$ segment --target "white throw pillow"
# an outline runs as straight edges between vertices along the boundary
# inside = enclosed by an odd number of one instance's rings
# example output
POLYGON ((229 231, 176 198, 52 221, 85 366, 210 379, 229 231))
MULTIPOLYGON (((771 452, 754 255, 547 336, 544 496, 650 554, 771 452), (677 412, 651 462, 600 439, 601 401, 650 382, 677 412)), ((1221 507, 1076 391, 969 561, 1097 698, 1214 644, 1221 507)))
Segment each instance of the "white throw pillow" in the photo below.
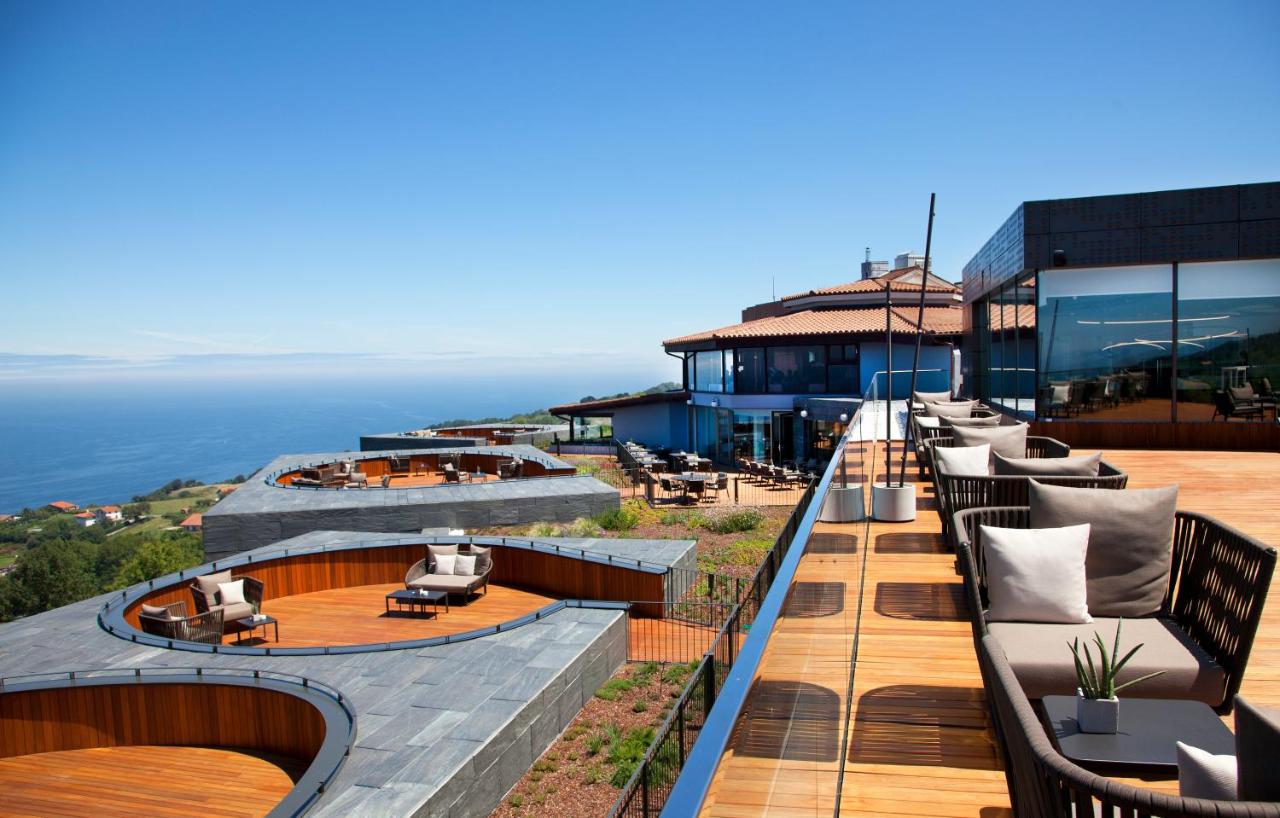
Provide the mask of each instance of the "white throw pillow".
POLYGON ((987 614, 988 621, 1002 621, 1076 624, 1093 622, 1088 610, 1085 564, 1090 528, 1089 523, 1059 528, 1013 529, 981 526, 982 556, 985 561, 989 604, 987 614))
POLYGON ((1237 758, 1233 755, 1217 755, 1181 742, 1176 742, 1179 790, 1180 797, 1228 801, 1237 800, 1237 758))
POLYGON ((937 429, 941 427, 941 419, 938 417, 934 417, 923 415, 914 417, 916 422, 921 428, 937 429))
POLYGON ((244 579, 218 584, 219 594, 219 600, 221 605, 228 605, 245 602, 244 591, 244 579))
POLYGON ((960 447, 935 446, 933 450, 937 467, 946 474, 961 476, 989 475, 990 445, 984 444, 978 446, 960 447))
POLYGON ((455 564, 457 560, 457 555, 435 554, 435 573, 438 575, 451 575, 455 573, 455 564))
POLYGON ((473 555, 457 555, 453 573, 456 575, 467 576, 474 576, 477 557, 473 555))

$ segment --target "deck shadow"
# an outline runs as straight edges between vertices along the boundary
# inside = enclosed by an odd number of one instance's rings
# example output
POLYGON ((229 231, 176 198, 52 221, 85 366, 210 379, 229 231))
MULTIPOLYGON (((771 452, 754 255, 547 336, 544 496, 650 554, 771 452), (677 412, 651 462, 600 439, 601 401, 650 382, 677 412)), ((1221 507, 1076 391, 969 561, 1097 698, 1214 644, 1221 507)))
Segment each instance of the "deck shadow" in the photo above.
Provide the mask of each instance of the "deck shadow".
POLYGON ((878 582, 874 606, 877 613, 890 618, 929 621, 968 621, 963 585, 957 583, 895 582, 878 582))
POLYGON ((835 615, 844 611, 845 582, 812 582, 796 581, 784 607, 784 617, 815 618, 835 615))
POLYGON ((791 761, 834 762, 839 758, 837 723, 840 717, 840 697, 828 688, 795 681, 761 681, 754 686, 743 715, 735 728, 731 744, 737 754, 752 757, 791 761))
POLYGON ((851 555, 858 553, 858 536, 849 534, 813 533, 805 546, 806 555, 851 555))
POLYGON ((870 690, 859 697, 847 758, 850 763, 935 766, 990 770, 1000 769, 997 751, 988 727, 984 695, 980 689, 924 685, 892 685, 870 690))
POLYGON ((879 534, 876 538, 874 548, 876 554, 939 554, 943 552, 940 534, 927 532, 900 532, 879 534))

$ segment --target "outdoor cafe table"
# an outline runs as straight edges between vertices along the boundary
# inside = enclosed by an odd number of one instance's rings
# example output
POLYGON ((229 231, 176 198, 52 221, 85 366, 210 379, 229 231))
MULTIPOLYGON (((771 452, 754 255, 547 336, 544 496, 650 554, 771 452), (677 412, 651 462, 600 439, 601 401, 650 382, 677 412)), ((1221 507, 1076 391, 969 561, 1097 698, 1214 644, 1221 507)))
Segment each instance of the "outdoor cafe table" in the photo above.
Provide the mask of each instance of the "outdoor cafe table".
POLYGON ((673 475, 671 479, 680 482, 683 490, 682 499, 688 497, 688 485, 695 482, 705 484, 716 481, 716 475, 700 473, 685 472, 680 474, 673 475))

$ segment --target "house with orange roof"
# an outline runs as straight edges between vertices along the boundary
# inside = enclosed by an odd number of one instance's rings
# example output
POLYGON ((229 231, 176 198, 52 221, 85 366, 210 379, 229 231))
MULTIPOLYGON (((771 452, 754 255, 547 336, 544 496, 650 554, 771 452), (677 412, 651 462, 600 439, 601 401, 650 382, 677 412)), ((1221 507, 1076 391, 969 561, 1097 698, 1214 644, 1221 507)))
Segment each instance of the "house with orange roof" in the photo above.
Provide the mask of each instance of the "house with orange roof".
POLYGON ((202 530, 202 513, 192 513, 180 523, 180 527, 191 533, 200 533, 202 530))
POLYGON ((75 515, 75 519, 81 526, 86 528, 97 524, 98 518, 94 512, 90 511, 84 511, 75 515))
POLYGON ((114 505, 107 505, 99 508, 94 511, 100 521, 119 522, 123 517, 121 507, 114 505))
POLYGON ((815 467, 826 461, 860 399, 874 388, 881 401, 888 390, 886 335, 893 337, 892 398, 903 401, 909 393, 918 322, 923 331, 918 392, 956 392, 959 386, 959 348, 965 324, 960 287, 912 264, 875 277, 796 293, 742 310, 741 322, 664 340, 665 353, 682 361, 683 388, 673 392, 552 407, 551 412, 565 418, 607 417, 612 420, 615 438, 639 441, 659 449, 688 450, 725 466, 743 459, 815 467), (922 288, 924 300, 923 319, 919 319, 922 288))
POLYGON ((64 513, 75 511, 79 508, 77 504, 63 500, 59 500, 48 503, 48 507, 64 513))

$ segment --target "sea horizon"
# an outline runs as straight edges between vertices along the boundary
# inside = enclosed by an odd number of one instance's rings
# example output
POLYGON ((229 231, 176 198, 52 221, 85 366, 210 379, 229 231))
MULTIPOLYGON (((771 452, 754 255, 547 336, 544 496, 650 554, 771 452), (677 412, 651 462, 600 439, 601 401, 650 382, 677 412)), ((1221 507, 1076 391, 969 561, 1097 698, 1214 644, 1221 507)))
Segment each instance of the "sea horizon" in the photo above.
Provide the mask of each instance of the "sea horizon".
POLYGON ((13 513, 61 499, 84 506, 128 502, 175 479, 214 482, 252 473, 280 454, 358 450, 360 435, 409 430, 456 418, 502 417, 574 401, 582 396, 645 389, 663 378, 599 372, 551 378, 543 374, 495 377, 381 375, 369 378, 221 380, 210 382, 179 380, 5 383, 0 399, 0 513, 13 513))

